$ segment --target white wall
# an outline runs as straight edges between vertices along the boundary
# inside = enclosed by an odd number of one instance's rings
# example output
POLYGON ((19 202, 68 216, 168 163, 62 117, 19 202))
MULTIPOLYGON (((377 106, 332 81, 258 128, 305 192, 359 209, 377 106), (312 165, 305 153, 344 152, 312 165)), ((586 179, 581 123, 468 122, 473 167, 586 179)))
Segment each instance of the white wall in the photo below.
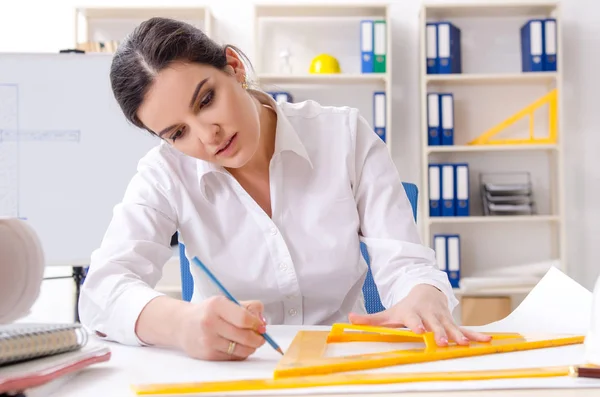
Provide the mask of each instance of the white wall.
MULTIPOLYGON (((597 50, 600 46, 600 3, 596 0, 562 0, 563 63, 564 81, 564 108, 565 128, 562 132, 566 143, 565 159, 568 264, 571 276, 590 289, 600 270, 593 248, 600 241, 600 206, 596 205, 595 195, 600 193, 600 155, 600 137, 596 116, 599 112, 600 102, 594 97, 600 88, 600 55, 597 50)), ((393 122, 395 139, 393 153, 403 180, 419 183, 418 34, 418 16, 421 0, 396 0, 392 2, 393 42, 393 107, 401 111, 395 112, 393 122)), ((166 2, 154 1, 97 1, 86 0, 36 1, 24 0, 20 3, 10 3, 6 0, 0 3, 0 51, 21 52, 56 51, 61 48, 72 47, 74 42, 74 7, 96 5, 159 5, 166 2)), ((250 58, 254 59, 253 37, 252 0, 191 1, 172 0, 171 4, 191 6, 201 4, 210 4, 217 20, 216 33, 220 41, 232 43, 242 48, 250 58)), ((177 281, 176 267, 168 277, 177 281)), ((332 2, 349 3, 354 0, 328 0, 332 2)), ((305 2, 321 2, 313 0, 305 2)))

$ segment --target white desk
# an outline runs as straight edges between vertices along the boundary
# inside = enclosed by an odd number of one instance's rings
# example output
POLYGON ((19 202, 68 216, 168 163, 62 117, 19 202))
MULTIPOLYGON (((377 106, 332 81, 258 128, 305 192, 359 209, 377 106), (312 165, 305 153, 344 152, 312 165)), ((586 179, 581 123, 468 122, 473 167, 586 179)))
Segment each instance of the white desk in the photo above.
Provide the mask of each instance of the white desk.
MULTIPOLYGON (((245 378, 269 378, 280 356, 266 343, 255 355, 245 362, 206 362, 192 359, 179 352, 155 348, 132 347, 109 343, 112 353, 111 361, 90 367, 82 371, 58 390, 54 395, 64 397, 130 397, 134 395, 129 386, 134 383, 147 383, 222 380, 245 378)), ((563 378, 545 378, 547 379, 527 380, 514 379, 499 381, 459 382, 444 382, 445 389, 432 392, 417 392, 418 389, 431 388, 431 384, 411 384, 356 387, 355 391, 361 391, 360 395, 375 396, 384 391, 391 394, 398 394, 403 391, 402 396, 425 396, 429 397, 444 396, 562 396, 600 396, 600 380, 563 378), (488 388, 494 385, 501 387, 505 390, 475 391, 488 388), (562 387, 554 390, 542 390, 550 385, 562 387), (589 389, 581 389, 583 385, 589 389), (522 388, 530 390, 514 390, 522 388)), ((582 354, 582 346, 566 346, 559 350, 545 349, 535 351, 510 353, 514 366, 565 365, 582 354)), ((272 337, 285 349, 289 344, 299 327, 272 326, 268 329, 272 337)), ((457 359, 442 362, 413 365, 423 370, 455 370, 461 366, 457 359)), ((477 369, 498 365, 500 355, 469 358, 470 366, 477 369)), ((334 395, 350 395, 352 389, 335 388, 334 395)), ((277 394, 270 392, 262 392, 258 395, 291 395, 278 390, 277 394)), ((407 366, 393 368, 397 371, 412 370, 407 366)), ((326 395, 321 391, 313 390, 313 395, 326 395)), ((306 389, 293 392, 308 394, 306 389)), ((97 343, 98 339, 93 338, 90 343, 97 343)))

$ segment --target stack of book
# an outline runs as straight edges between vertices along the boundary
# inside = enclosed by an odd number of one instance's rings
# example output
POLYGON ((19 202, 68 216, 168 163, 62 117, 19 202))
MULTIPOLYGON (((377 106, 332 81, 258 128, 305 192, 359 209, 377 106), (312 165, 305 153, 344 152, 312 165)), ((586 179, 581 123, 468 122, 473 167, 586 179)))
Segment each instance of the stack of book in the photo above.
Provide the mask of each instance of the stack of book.
POLYGON ((516 174, 510 173, 508 174, 482 174, 481 190, 483 210, 484 215, 491 216, 514 215, 532 215, 536 213, 536 208, 529 173, 522 173, 516 174), (484 180, 491 177, 497 180, 484 180), (504 181, 500 180, 503 177, 504 181))
POLYGON ((0 217, 0 275, 0 353, 0 396, 27 392, 27 397, 45 396, 65 381, 79 370, 91 365, 110 360, 111 350, 102 344, 88 344, 89 333, 78 323, 38 323, 30 320, 29 311, 38 298, 45 267, 43 248, 34 229, 26 221, 19 218, 0 217))
POLYGON ((0 325, 0 397, 6 393, 25 392, 28 397, 48 395, 50 391, 54 391, 67 381, 80 370, 94 364, 108 361, 112 355, 109 347, 99 343, 88 344, 88 334, 80 324, 54 324, 14 323, 0 325))

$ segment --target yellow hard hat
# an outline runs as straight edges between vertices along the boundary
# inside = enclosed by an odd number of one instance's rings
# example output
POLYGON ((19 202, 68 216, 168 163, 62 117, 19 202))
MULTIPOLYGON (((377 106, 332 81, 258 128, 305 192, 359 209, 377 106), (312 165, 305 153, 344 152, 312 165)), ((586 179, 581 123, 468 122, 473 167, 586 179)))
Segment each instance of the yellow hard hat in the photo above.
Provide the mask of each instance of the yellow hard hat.
POLYGON ((312 74, 325 73, 341 73, 341 69, 338 60, 334 57, 328 54, 320 54, 313 58, 311 63, 309 72, 312 74))

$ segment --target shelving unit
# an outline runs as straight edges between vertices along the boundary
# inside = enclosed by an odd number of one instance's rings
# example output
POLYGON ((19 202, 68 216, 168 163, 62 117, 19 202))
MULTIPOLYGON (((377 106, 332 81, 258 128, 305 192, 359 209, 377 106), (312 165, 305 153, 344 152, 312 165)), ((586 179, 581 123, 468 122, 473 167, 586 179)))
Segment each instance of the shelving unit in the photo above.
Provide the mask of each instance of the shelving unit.
POLYGON ((391 22, 387 3, 366 2, 350 4, 271 4, 256 4, 254 9, 255 21, 255 45, 253 62, 257 82, 262 90, 278 92, 285 91, 291 94, 294 102, 312 99, 323 105, 356 107, 374 127, 373 92, 386 92, 385 116, 386 142, 391 152, 393 134, 392 121, 391 74, 392 67, 391 22), (382 20, 386 23, 385 43, 386 53, 385 73, 361 73, 360 21, 365 19, 382 20), (320 54, 329 54, 336 58, 341 68, 341 73, 311 74, 309 69, 312 59, 320 54), (291 70, 280 70, 282 51, 288 51, 291 70))
MULTIPOLYGON (((475 272, 558 259, 563 272, 567 272, 565 234, 563 165, 564 132, 562 126, 563 113, 562 100, 562 48, 559 6, 553 2, 527 2, 509 1, 473 4, 423 4, 420 14, 420 65, 421 209, 420 226, 424 243, 433 248, 434 234, 460 234, 460 277, 468 277, 475 272), (553 89, 557 89, 558 137, 556 143, 485 145, 469 145, 472 140, 553 89), (480 173, 525 171, 531 173, 533 189, 538 211, 535 215, 485 216, 482 209, 479 178, 480 173), (467 163, 469 167, 469 188, 470 216, 430 216, 429 165, 434 163, 467 163), (557 71, 521 72, 521 52, 520 29, 531 18, 556 18, 557 71), (427 22, 450 22, 461 30, 462 72, 453 74, 427 74, 427 22), (428 103, 427 94, 432 92, 450 92, 454 98, 454 144, 445 146, 428 146, 428 103)), ((507 286, 469 295, 490 296, 526 294, 531 288, 520 286, 507 286)), ((548 130, 548 111, 545 105, 533 114, 537 131, 548 130)), ((527 130, 529 126, 527 117, 510 127, 511 132, 527 130)), ((462 297, 466 291, 456 288, 457 295, 462 297)))
POLYGON ((94 7, 79 7, 75 9, 75 47, 92 52, 112 52, 121 40, 143 21, 153 17, 162 17, 182 20, 200 28, 211 38, 213 33, 214 18, 209 8, 205 7, 101 7, 94 7))

